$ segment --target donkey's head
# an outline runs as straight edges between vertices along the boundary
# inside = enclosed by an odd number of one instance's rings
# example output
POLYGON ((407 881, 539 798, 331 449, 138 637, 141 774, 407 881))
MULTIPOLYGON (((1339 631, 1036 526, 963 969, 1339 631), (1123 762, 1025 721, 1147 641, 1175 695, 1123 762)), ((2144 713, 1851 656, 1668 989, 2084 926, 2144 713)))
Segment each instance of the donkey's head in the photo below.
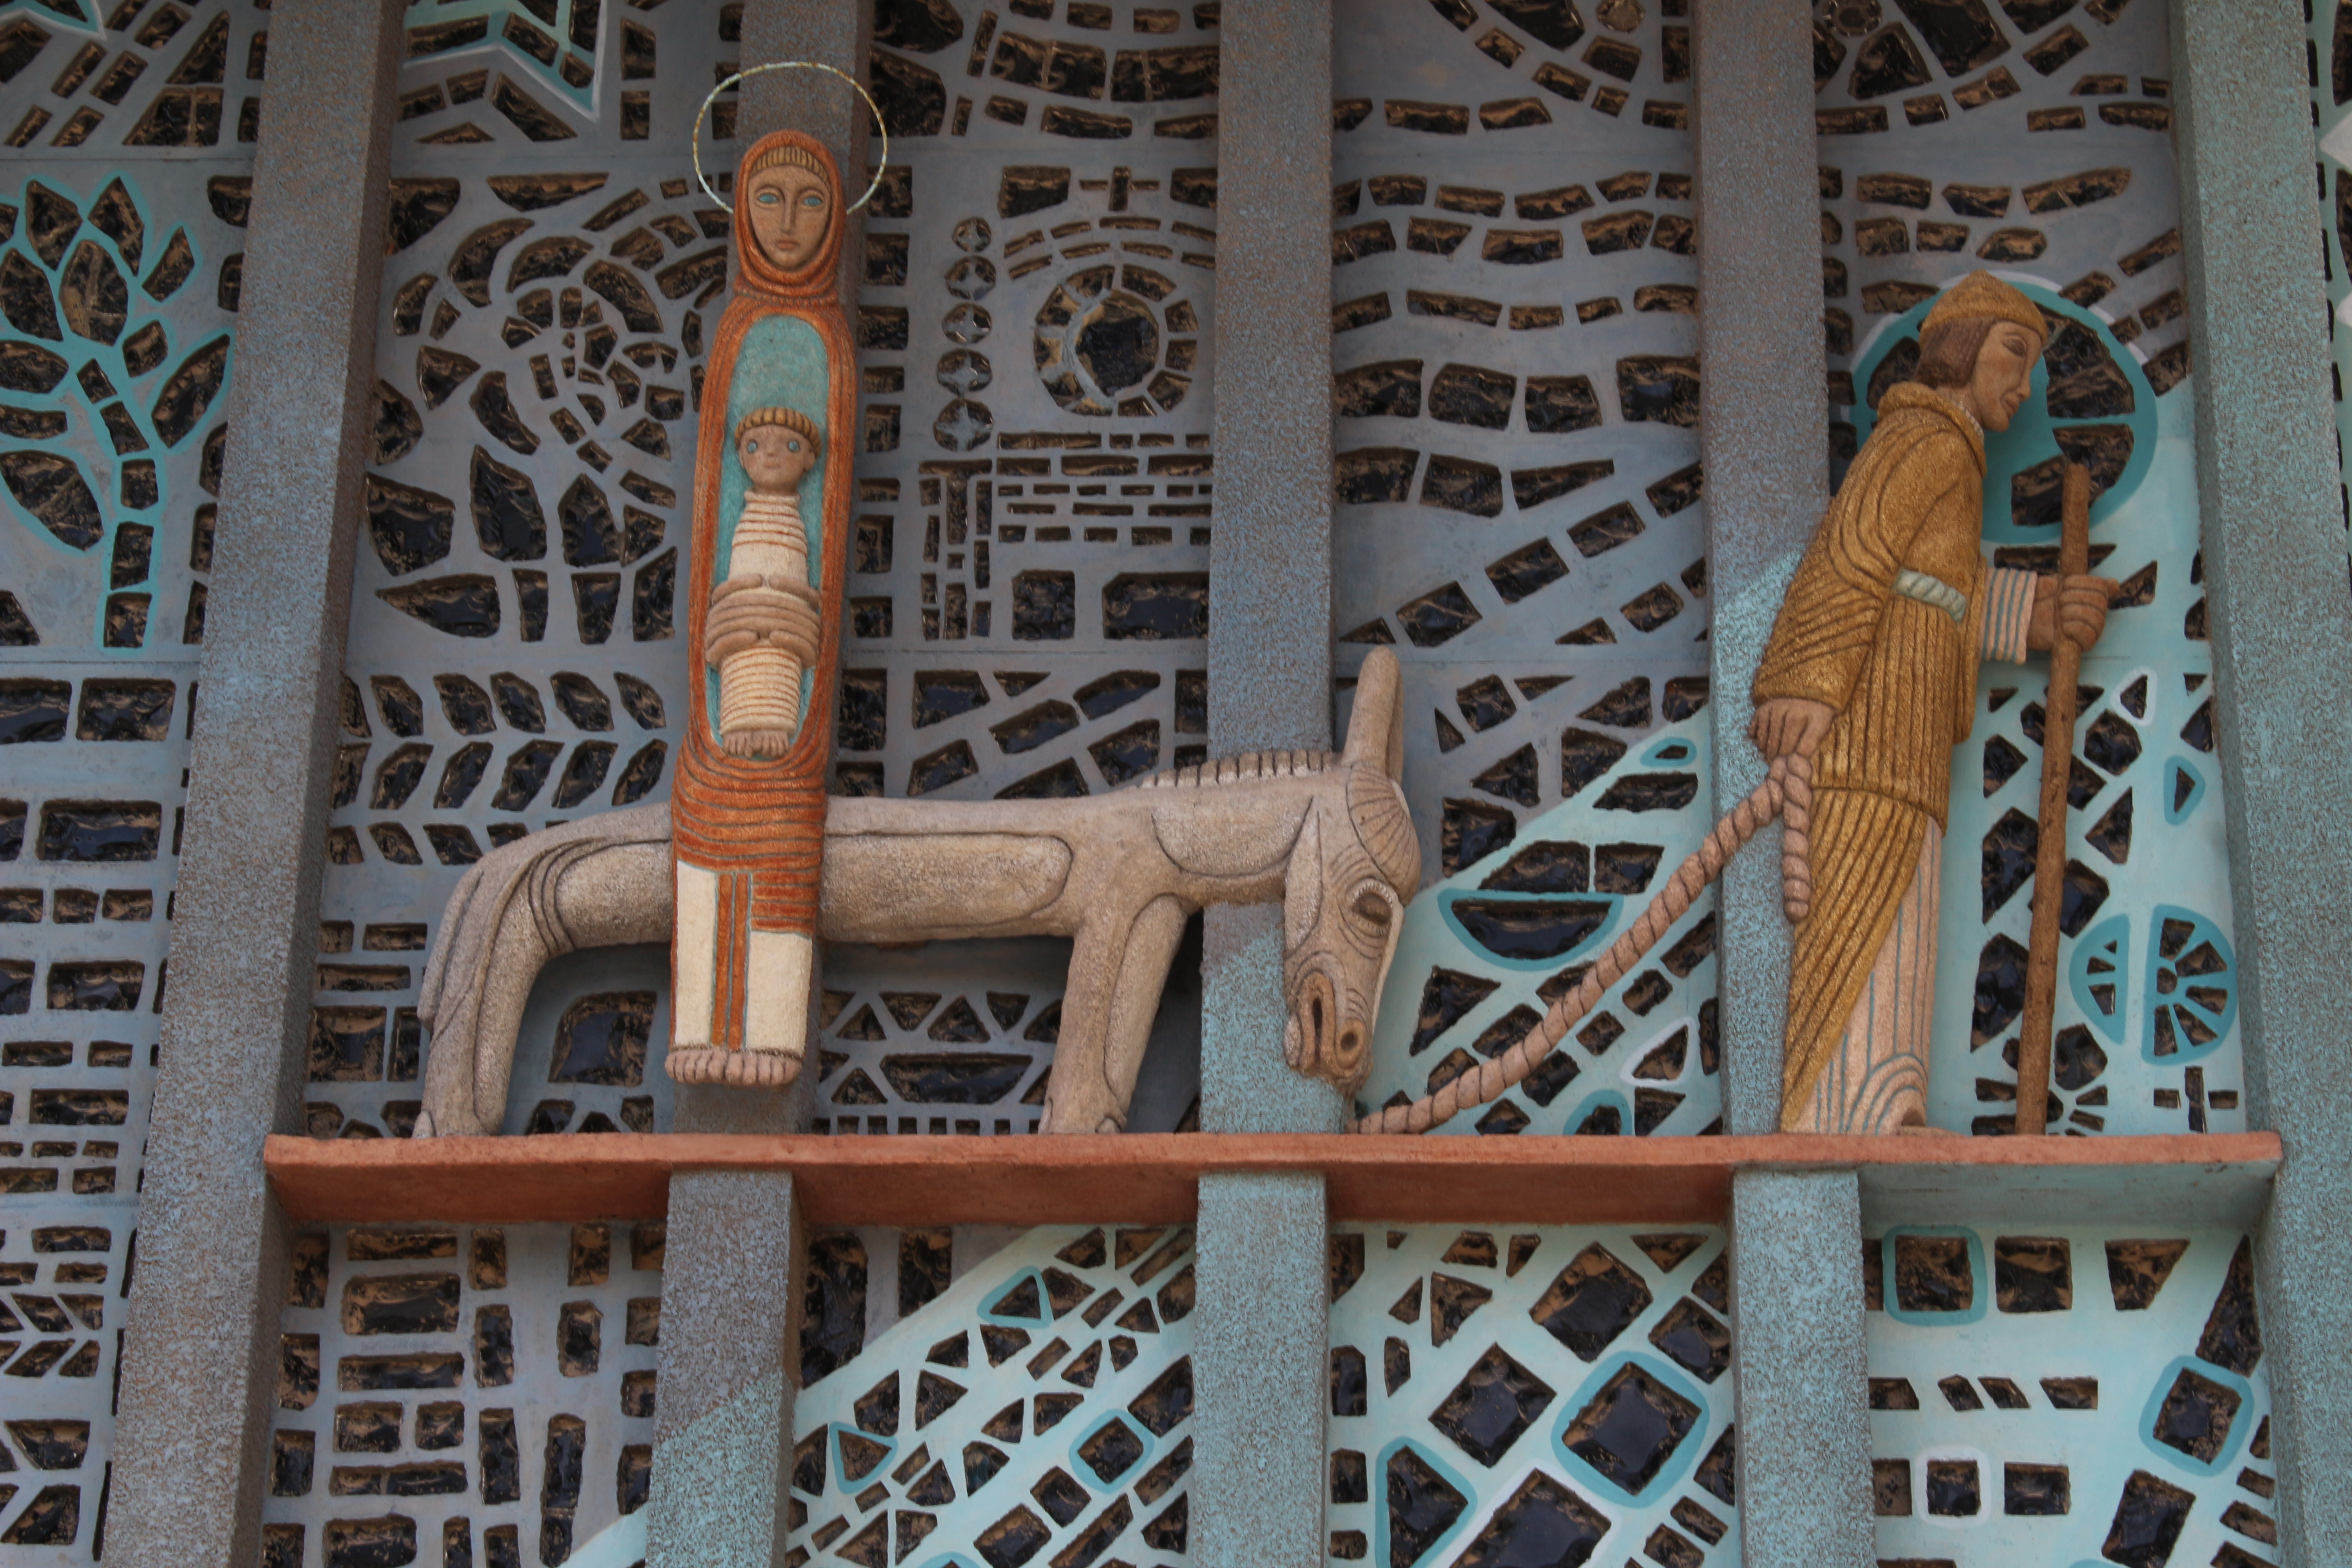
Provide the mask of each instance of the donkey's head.
POLYGON ((1369 1072, 1369 1045, 1406 905, 1419 887, 1421 851, 1399 780, 1402 760, 1402 692, 1398 661, 1387 648, 1374 648, 1362 668, 1345 747, 1331 788, 1319 794, 1298 835, 1286 874, 1284 917, 1286 1060, 1292 1068, 1353 1092, 1369 1072))

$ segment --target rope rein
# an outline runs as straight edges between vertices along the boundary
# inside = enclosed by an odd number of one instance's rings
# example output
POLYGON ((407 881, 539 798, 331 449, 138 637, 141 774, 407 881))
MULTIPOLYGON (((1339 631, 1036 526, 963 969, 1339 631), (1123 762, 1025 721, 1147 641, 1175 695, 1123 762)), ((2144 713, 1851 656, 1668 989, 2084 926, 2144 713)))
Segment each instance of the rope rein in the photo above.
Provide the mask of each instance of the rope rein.
POLYGON ((1387 1107, 1354 1123, 1356 1132, 1420 1134, 1439 1126, 1465 1109, 1486 1103, 1525 1080, 1610 989, 1643 959, 1721 874, 1736 853, 1774 819, 1785 820, 1781 868, 1784 911, 1792 923, 1802 920, 1810 910, 1813 888, 1809 863, 1809 832, 1813 803, 1811 760, 1793 754, 1773 762, 1763 783, 1717 823, 1698 849, 1687 857, 1635 921, 1517 1044, 1410 1105, 1387 1107))

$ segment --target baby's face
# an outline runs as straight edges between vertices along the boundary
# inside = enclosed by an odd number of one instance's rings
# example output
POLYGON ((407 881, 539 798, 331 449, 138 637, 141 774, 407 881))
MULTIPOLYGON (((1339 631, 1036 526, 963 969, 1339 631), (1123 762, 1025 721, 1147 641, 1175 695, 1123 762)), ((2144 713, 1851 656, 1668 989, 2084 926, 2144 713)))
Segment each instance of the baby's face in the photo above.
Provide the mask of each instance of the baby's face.
POLYGON ((782 425, 758 426, 745 432, 739 445, 739 459, 753 489, 768 491, 795 489, 806 477, 817 460, 814 443, 798 432, 782 425))

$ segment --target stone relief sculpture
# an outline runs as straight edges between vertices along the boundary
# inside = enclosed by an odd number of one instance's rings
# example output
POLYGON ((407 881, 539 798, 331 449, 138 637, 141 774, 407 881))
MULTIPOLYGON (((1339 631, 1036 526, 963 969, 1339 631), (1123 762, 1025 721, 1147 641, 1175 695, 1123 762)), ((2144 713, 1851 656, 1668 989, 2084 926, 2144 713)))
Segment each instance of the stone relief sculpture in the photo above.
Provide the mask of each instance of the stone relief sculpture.
POLYGON ((697 466, 687 643, 707 677, 691 684, 688 726, 673 789, 676 936, 672 945, 674 1038, 666 1064, 677 1081, 779 1088, 795 1076, 806 1047, 816 925, 851 464, 827 458, 828 438, 852 427, 854 351, 835 288, 844 211, 833 156, 815 140, 789 131, 760 139, 740 160, 734 225, 737 283, 713 342, 697 466))
POLYGON ((1786 596, 1755 682, 1754 742, 1771 764, 1767 781, 1726 816, 1633 924, 1518 1043, 1420 1100, 1387 1108, 1358 1123, 1366 1131, 1421 1132, 1519 1082, 1684 912, 1748 837, 1785 815, 1784 910, 1796 929, 1783 1073, 1782 1130, 1834 1133, 1924 1132, 1942 832, 1948 811, 1951 751, 1970 733, 1979 659, 2023 663, 2030 651, 2090 647, 2100 636, 2115 583, 2078 572, 2053 577, 1993 566, 1982 552, 1984 433, 2007 429, 2027 395, 2049 331, 2040 310, 2020 291, 1980 270, 1954 284, 1924 319, 1917 378, 1887 391, 1877 422, 1814 535, 1786 596))
MULTIPOLYGON (((1401 686, 1395 655, 1378 648, 1366 659, 1343 752, 1267 752, 1177 768, 1107 795, 1074 800, 958 803, 843 797, 827 803, 816 934, 830 942, 882 942, 1027 935, 1067 936, 1075 942, 1043 1131, 1119 1131, 1168 970, 1188 917, 1205 904, 1283 901, 1287 1061, 1349 1092, 1367 1073, 1369 1041, 1405 907, 1419 884, 1420 848, 1402 790, 1401 686)), ((517 841, 469 868, 449 903, 424 977, 419 1011, 433 1032, 416 1136, 494 1133, 502 1123, 519 1023, 537 973, 551 957, 583 947, 685 940, 681 879, 670 874, 675 809, 652 805, 607 813, 517 841)))

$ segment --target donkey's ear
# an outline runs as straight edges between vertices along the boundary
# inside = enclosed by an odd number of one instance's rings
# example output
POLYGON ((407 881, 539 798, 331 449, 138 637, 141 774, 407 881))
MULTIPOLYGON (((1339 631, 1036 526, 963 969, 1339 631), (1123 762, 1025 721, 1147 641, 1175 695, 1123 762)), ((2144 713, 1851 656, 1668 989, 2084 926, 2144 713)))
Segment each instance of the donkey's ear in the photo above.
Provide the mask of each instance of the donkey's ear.
POLYGON ((1349 763, 1370 763, 1380 766, 1392 779, 1401 779, 1403 763, 1402 698, 1400 664, 1390 647, 1374 647, 1368 656, 1360 674, 1342 760, 1349 763))

